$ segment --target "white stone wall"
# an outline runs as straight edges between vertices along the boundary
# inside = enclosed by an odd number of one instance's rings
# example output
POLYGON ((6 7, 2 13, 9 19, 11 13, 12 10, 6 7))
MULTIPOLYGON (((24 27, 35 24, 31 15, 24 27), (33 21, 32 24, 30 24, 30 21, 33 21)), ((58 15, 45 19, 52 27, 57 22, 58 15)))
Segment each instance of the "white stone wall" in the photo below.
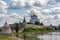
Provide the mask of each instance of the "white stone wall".
POLYGON ((11 28, 9 27, 3 27, 1 28, 2 30, 0 33, 7 34, 11 34, 11 28))

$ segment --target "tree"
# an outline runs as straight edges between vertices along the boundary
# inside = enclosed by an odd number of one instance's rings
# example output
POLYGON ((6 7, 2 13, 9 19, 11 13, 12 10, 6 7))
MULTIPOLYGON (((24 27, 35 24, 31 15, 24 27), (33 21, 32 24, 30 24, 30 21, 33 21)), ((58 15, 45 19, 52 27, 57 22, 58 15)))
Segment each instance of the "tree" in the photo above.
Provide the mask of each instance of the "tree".
POLYGON ((0 32, 2 32, 2 29, 0 29, 0 32))
POLYGON ((34 23, 28 22, 26 23, 28 24, 32 24, 34 23))
POLYGON ((17 23, 14 24, 16 25, 15 28, 16 33, 18 33, 19 29, 19 24, 17 23))
POLYGON ((36 21, 35 24, 36 25, 40 25, 40 22, 36 21))
POLYGON ((39 24, 42 26, 45 24, 41 23, 39 24))
MULTIPOLYGON (((15 28, 16 34, 17 32, 18 34, 19 29, 19 24, 17 23, 15 23, 15 28)), ((18 35, 17 33, 16 36, 17 38, 18 36, 18 35)))

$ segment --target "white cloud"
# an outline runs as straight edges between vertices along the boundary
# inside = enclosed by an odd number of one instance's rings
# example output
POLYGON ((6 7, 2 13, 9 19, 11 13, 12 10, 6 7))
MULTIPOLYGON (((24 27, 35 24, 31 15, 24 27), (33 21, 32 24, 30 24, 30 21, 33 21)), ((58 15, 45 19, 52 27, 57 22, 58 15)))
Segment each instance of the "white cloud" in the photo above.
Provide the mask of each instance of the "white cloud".
POLYGON ((55 7, 51 8, 52 11, 58 14, 60 14, 60 7, 55 7))
POLYGON ((34 0, 38 3, 37 4, 43 7, 43 6, 47 6, 45 5, 47 4, 49 0, 34 0))
POLYGON ((25 15, 26 18, 30 13, 30 10, 26 10, 25 15))
POLYGON ((13 17, 15 17, 23 19, 23 16, 19 15, 21 14, 16 13, 12 13, 12 14, 8 16, 13 17))
POLYGON ((43 13, 47 15, 48 14, 52 13, 52 10, 48 9, 43 9, 42 12, 43 13))
POLYGON ((11 0, 11 6, 14 7, 20 8, 25 6, 25 1, 23 0, 11 0))
POLYGON ((17 13, 12 13, 11 15, 10 13, 8 20, 9 24, 13 24, 13 23, 21 21, 22 23, 23 19, 23 16, 17 13))
POLYGON ((51 7, 55 7, 60 5, 60 2, 58 2, 55 0, 49 0, 48 5, 46 6, 51 7))
POLYGON ((54 5, 58 3, 54 0, 49 0, 49 4, 54 5))
POLYGON ((7 13, 7 7, 8 7, 6 2, 2 1, 0 1, 0 13, 7 13))
MULTIPOLYGON (((55 15, 57 16, 58 20, 60 20, 60 14, 55 15)), ((55 16, 55 18, 56 18, 56 17, 55 16)))
POLYGON ((2 27, 5 22, 7 19, 8 24, 12 24, 20 21, 22 22, 23 20, 23 16, 19 15, 21 14, 15 13, 13 13, 8 15, 4 14, 0 14, 0 19, 1 23, 0 24, 2 27))
POLYGON ((33 7, 31 6, 43 7, 47 5, 45 4, 47 4, 49 0, 11 0, 11 6, 16 8, 17 6, 17 8, 26 7, 33 7))

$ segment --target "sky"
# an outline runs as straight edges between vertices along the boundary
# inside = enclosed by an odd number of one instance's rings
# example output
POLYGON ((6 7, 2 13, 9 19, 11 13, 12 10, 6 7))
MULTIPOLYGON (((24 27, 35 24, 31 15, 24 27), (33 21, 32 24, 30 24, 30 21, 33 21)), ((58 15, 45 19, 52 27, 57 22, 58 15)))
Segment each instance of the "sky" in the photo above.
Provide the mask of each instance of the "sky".
POLYGON ((26 18, 26 20, 28 23, 31 17, 30 16, 34 13, 37 15, 40 20, 40 22, 43 22, 45 26, 46 25, 50 25, 51 24, 56 26, 60 24, 60 0, 0 0, 0 26, 3 26, 6 20, 8 23, 8 24, 12 24, 16 22, 22 21, 25 16, 26 18))

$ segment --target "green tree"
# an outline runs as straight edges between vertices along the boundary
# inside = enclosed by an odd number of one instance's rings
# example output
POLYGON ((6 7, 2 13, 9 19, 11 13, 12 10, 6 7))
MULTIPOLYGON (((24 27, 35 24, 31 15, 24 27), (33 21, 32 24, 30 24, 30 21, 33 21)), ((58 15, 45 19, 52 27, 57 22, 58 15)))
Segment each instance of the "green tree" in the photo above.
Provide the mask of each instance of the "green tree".
POLYGON ((40 22, 36 21, 35 24, 36 25, 40 25, 40 22))
POLYGON ((28 24, 32 24, 34 23, 28 22, 26 23, 28 24))
POLYGON ((0 33, 2 30, 3 29, 0 29, 0 33))
MULTIPOLYGON (((16 34, 17 32, 18 34, 19 29, 19 24, 17 23, 15 23, 15 28, 16 34)), ((17 33, 16 36, 17 38, 18 36, 18 35, 17 33)))
POLYGON ((45 24, 41 23, 39 24, 42 26, 45 24))
POLYGON ((15 28, 16 33, 18 33, 19 29, 19 24, 17 23, 14 24, 16 25, 15 28))

